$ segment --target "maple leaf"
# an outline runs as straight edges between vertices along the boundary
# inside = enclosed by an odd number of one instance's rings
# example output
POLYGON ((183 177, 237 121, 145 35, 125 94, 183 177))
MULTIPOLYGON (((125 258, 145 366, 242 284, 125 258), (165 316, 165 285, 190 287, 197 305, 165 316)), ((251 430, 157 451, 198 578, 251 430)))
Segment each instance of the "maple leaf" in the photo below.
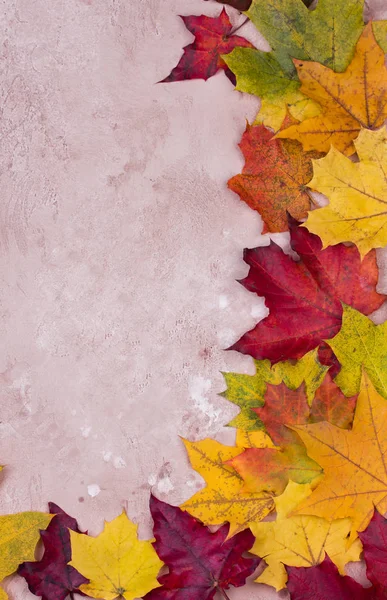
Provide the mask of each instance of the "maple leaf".
POLYGON ((300 84, 292 59, 307 60, 315 60, 337 71, 344 71, 351 60, 354 49, 363 28, 363 0, 319 0, 315 10, 309 11, 300 0, 254 0, 247 14, 272 47, 272 52, 264 52, 254 49, 237 48, 225 57, 225 62, 236 76, 238 90, 260 96, 262 100, 261 109, 256 120, 278 131, 288 109, 295 118, 300 120, 318 115, 320 111, 319 105, 300 91, 300 84))
POLYGON ((362 548, 359 538, 347 549, 347 538, 351 525, 350 519, 339 519, 330 523, 324 519, 312 516, 290 516, 291 511, 303 500, 311 494, 312 490, 311 485, 300 485, 290 481, 283 494, 274 499, 276 507, 276 521, 257 523, 252 524, 252 531, 256 539, 251 551, 264 558, 267 567, 256 580, 259 583, 265 583, 274 587, 277 591, 285 587, 287 579, 285 565, 296 567, 309 567, 321 563, 327 553, 339 569, 340 573, 344 574, 345 563, 359 560, 362 548))
MULTIPOLYGON (((6 577, 14 573, 22 562, 33 560, 36 546, 39 540, 40 533, 40 529, 45 529, 48 525, 53 517, 53 515, 37 512, 24 512, 22 513, 0 516, 0 583, 6 577)), ((3 589, 0 587, 0 596, 3 598, 7 597, 3 589)))
POLYGON ((163 565, 152 546, 151 541, 141 541, 137 539, 137 526, 129 520, 125 512, 110 522, 105 522, 104 530, 97 538, 71 531, 70 534, 71 538, 72 558, 71 565, 91 581, 80 586, 80 590, 90 596, 107 600, 114 600, 118 595, 128 600, 139 598, 160 585, 156 578, 160 569, 163 565))
MULTIPOLYGON (((320 157, 318 153, 304 153, 301 144, 292 140, 283 140, 275 139, 273 133, 262 125, 252 127, 248 124, 245 132, 240 143, 240 147, 246 160, 242 173, 229 180, 228 187, 236 193, 253 209, 259 211, 264 223, 263 233, 270 232, 280 232, 288 229, 287 211, 291 213, 294 218, 301 219, 307 216, 307 212, 310 208, 310 197, 306 185, 312 177, 312 164, 311 159, 320 157)), ((286 118, 283 126, 292 121, 292 119, 286 118)))
POLYGON ((275 385, 268 385, 263 407, 252 409, 258 416, 263 423, 265 430, 276 445, 281 446, 291 443, 300 443, 299 437, 288 426, 327 421, 339 427, 348 428, 352 422, 356 403, 356 396, 346 398, 328 373, 317 390, 312 405, 308 405, 304 384, 294 390, 288 388, 285 384, 275 385))
POLYGON ((368 314, 377 308, 382 304, 384 297, 375 292, 378 274, 375 253, 369 254, 362 263, 357 248, 338 245, 322 250, 321 240, 315 235, 305 234, 306 230, 290 218, 289 225, 292 249, 301 257, 299 261, 294 260, 283 252, 281 248, 272 241, 269 246, 245 250, 244 259, 250 267, 249 274, 241 283, 249 290, 265 297, 265 302, 270 311, 269 316, 260 321, 253 329, 245 334, 229 349, 250 355, 256 359, 269 359, 274 363, 287 359, 298 359, 327 339, 337 334, 340 329, 342 320, 342 301, 368 314))
POLYGON ((224 8, 218 17, 196 16, 185 16, 181 17, 186 27, 195 37, 194 42, 184 47, 184 52, 178 64, 172 71, 161 83, 195 79, 207 79, 216 74, 217 70, 225 70, 226 74, 231 81, 235 84, 235 77, 225 63, 221 56, 230 52, 236 47, 253 48, 252 44, 242 37, 232 34, 233 27, 224 8))
POLYGON ((354 242, 363 256, 373 248, 384 247, 387 243, 387 183, 385 175, 387 167, 387 132, 383 127, 380 131, 373 132, 363 129, 355 143, 360 162, 354 163, 333 147, 327 156, 314 162, 314 177, 308 186, 328 196, 329 205, 310 212, 305 226, 310 231, 320 236, 324 246, 334 245, 340 242, 354 242))
POLYGON ((354 58, 344 73, 338 73, 316 62, 294 61, 302 84, 301 90, 305 95, 319 103, 322 108, 322 114, 294 125, 278 133, 277 137, 297 140, 303 143, 304 150, 315 150, 327 153, 332 146, 348 155, 355 153, 353 141, 358 135, 362 128, 376 129, 382 126, 387 116, 387 70, 385 66, 385 54, 375 40, 371 23, 365 29, 357 44, 354 58))
POLYGON ((246 485, 246 489, 252 492, 267 491, 277 494, 281 494, 290 480, 301 484, 310 482, 321 474, 321 469, 317 463, 309 458, 299 436, 288 426, 324 421, 328 421, 340 427, 348 427, 352 421, 357 397, 346 398, 334 382, 328 373, 316 393, 312 406, 308 405, 304 383, 298 389, 292 390, 283 384, 268 385, 264 400, 264 407, 252 409, 259 417, 267 433, 276 446, 267 448, 263 446, 258 448, 253 444, 249 444, 244 452, 232 459, 230 463, 242 477, 246 485))
POLYGON ((243 491, 244 483, 239 474, 229 465, 224 463, 240 453, 244 449, 225 446, 214 440, 206 439, 198 442, 190 442, 183 439, 192 466, 206 481, 206 487, 198 492, 183 504, 182 508, 207 525, 218 525, 226 522, 230 523, 229 537, 245 529, 254 521, 259 521, 272 511, 274 507, 272 495, 265 493, 252 493, 243 491))
POLYGON ((321 365, 317 357, 317 350, 313 350, 306 354, 298 361, 284 361, 271 366, 269 360, 255 361, 256 375, 246 375, 223 372, 228 389, 220 395, 240 407, 241 411, 228 425, 246 431, 253 431, 263 427, 262 422, 251 409, 263 405, 264 397, 268 383, 277 384, 284 382, 289 389, 297 389, 304 381, 306 394, 309 404, 313 400, 316 390, 320 385, 328 368, 321 365))
POLYGON ((324 469, 324 474, 311 496, 301 503, 293 514, 299 514, 320 516, 331 522, 336 519, 350 517, 352 522, 349 542, 357 538, 357 532, 363 531, 370 521, 375 507, 382 512, 387 511, 387 470, 386 466, 387 448, 387 403, 376 391, 364 373, 361 388, 358 398, 352 430, 346 431, 326 422, 307 425, 293 425, 292 427, 301 438, 307 449, 308 455, 324 469))
POLYGON ((267 492, 278 495, 283 493, 290 480, 302 484, 307 483, 322 475, 322 469, 315 461, 309 458, 303 444, 287 444, 282 448, 248 448, 242 453, 232 459, 227 463, 232 465, 242 478, 245 484, 243 491, 256 493, 267 492))
POLYGON ((380 598, 386 598, 387 582, 386 572, 387 554, 387 521, 376 509, 367 529, 359 534, 360 539, 363 545, 364 557, 367 569, 367 578, 372 582, 379 594, 380 598))
POLYGON ((360 388, 362 371, 363 367, 378 393, 387 399, 387 321, 380 325, 376 325, 367 317, 348 306, 344 306, 342 327, 338 334, 328 342, 341 364, 341 369, 335 381, 346 396, 356 395, 360 388))
POLYGON ((158 580, 163 586, 152 591, 146 596, 146 600, 168 600, 172 599, 212 600, 218 590, 222 592, 232 586, 239 587, 244 585, 248 576, 253 574, 261 559, 245 558, 241 555, 250 549, 254 541, 251 531, 247 529, 228 539, 229 525, 225 524, 214 533, 191 516, 177 507, 171 506, 151 496, 150 507, 154 524, 155 548, 158 555, 169 568, 169 573, 161 576, 158 580))
POLYGON ((76 520, 68 515, 59 506, 49 502, 50 513, 55 515, 46 530, 40 532, 44 547, 44 554, 41 560, 36 562, 23 562, 18 569, 18 574, 25 578, 30 591, 37 596, 41 596, 43 600, 63 600, 70 594, 77 591, 80 585, 89 581, 68 564, 71 559, 71 549, 69 528, 80 533, 76 520))
POLYGON ((291 567, 287 568, 289 578, 287 587, 290 593, 291 600, 314 600, 317 598, 320 600, 375 600, 374 591, 372 588, 364 588, 354 580, 347 576, 341 576, 338 572, 337 568, 327 556, 324 561, 319 565, 308 568, 303 567, 299 568, 291 567))

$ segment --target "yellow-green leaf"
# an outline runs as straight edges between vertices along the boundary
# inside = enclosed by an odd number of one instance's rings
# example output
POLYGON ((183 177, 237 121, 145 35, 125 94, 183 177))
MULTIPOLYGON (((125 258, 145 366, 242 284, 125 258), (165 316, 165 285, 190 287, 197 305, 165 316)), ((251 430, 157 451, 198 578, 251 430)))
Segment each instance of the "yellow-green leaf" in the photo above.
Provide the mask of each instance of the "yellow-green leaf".
POLYGON ((346 396, 351 397, 359 392, 363 366, 375 388, 387 400, 387 321, 380 325, 375 325, 367 316, 344 304, 342 327, 336 336, 327 341, 341 364, 341 369, 335 381, 346 396))
POLYGON ((254 431, 264 428, 263 424, 252 408, 263 406, 268 383, 276 385, 282 382, 289 388, 295 390, 304 382, 306 394, 309 404, 311 405, 317 389, 321 384, 328 368, 320 364, 318 357, 318 348, 309 352, 298 361, 286 361, 278 363, 270 367, 270 361, 266 360, 260 361, 255 361, 256 374, 252 376, 233 373, 223 373, 227 386, 227 390, 220 394, 241 408, 241 412, 227 425, 246 431, 254 431))
POLYGON ((0 581, 15 572, 22 562, 35 560, 35 549, 40 537, 40 529, 46 529, 54 515, 37 512, 22 512, 22 513, 0 516, 0 581))
POLYGON ((337 71, 345 70, 352 57, 354 48, 363 28, 363 0, 319 0, 315 9, 311 11, 307 9, 302 0, 254 0, 246 14, 268 41, 279 64, 289 72, 294 72, 292 58, 303 60, 315 60, 337 71))

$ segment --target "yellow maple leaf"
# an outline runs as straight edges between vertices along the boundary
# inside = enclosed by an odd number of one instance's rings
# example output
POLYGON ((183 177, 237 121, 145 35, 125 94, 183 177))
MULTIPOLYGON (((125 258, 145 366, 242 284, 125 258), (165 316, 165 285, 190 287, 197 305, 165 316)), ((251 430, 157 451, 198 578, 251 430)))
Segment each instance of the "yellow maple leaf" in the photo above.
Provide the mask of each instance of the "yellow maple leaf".
POLYGON ((315 424, 291 427, 302 439, 307 449, 308 455, 324 468, 324 474, 314 491, 295 510, 292 514, 320 516, 331 522, 337 519, 349 517, 352 522, 349 542, 355 541, 358 531, 363 531, 370 522, 375 508, 383 515, 387 510, 387 403, 374 389, 365 372, 358 398, 352 430, 343 430, 327 422, 322 422, 315 424))
MULTIPOLYGON (((40 529, 46 529, 54 515, 37 512, 22 512, 22 513, 0 516, 0 581, 15 572, 22 562, 35 560, 35 549, 40 537, 40 529)), ((0 587, 1 596, 6 597, 6 593, 0 587)))
POLYGON ((251 529, 257 540, 250 551, 265 559, 267 567, 255 581, 273 586, 277 591, 285 587, 287 580, 285 565, 297 567, 307 567, 316 565, 323 561, 326 552, 337 567, 340 573, 344 575, 344 565, 350 561, 359 560, 362 548, 359 538, 347 550, 347 539, 351 526, 350 518, 335 520, 331 523, 324 519, 313 516, 289 516, 292 510, 312 493, 312 488, 310 484, 301 485, 290 481, 283 494, 275 499, 277 515, 275 521, 251 524, 251 529))
POLYGON ((304 225, 310 231, 320 236, 324 247, 342 242, 354 242, 363 256, 373 248, 384 247, 387 243, 387 182, 385 174, 387 167, 387 133, 384 127, 378 131, 362 130, 355 144, 360 162, 354 163, 333 147, 325 158, 313 161, 314 177, 308 185, 313 189, 326 195, 330 201, 329 205, 309 212, 307 221, 304 225))
POLYGON ((198 442, 191 442, 183 440, 193 468, 205 479, 207 486, 184 503, 181 507, 192 515, 208 525, 217 525, 226 522, 230 523, 229 537, 248 527, 251 522, 260 521, 274 509, 273 497, 267 493, 251 493, 243 491, 244 481, 233 468, 224 463, 241 453, 243 449, 224 445, 214 440, 206 439, 198 442))
POLYGON ((84 593, 95 598, 102 598, 106 600, 112 600, 120 596, 128 600, 141 597, 154 588, 161 586, 156 578, 163 563, 158 557, 152 545, 153 540, 141 541, 137 539, 137 526, 129 520, 125 512, 110 522, 105 522, 104 531, 97 537, 87 536, 71 531, 72 560, 70 564, 79 571, 82 575, 91 581, 87 584, 83 584, 80 588, 84 593))
POLYGON ((329 151, 331 145, 350 156, 355 151, 353 143, 361 128, 374 129, 381 127, 387 117, 387 70, 385 66, 385 54, 376 41, 370 24, 368 24, 358 42, 353 60, 344 73, 338 73, 316 62, 294 61, 302 84, 301 90, 305 95, 319 103, 322 108, 321 115, 308 119, 277 134, 277 137, 295 139, 301 142, 305 150, 329 151))

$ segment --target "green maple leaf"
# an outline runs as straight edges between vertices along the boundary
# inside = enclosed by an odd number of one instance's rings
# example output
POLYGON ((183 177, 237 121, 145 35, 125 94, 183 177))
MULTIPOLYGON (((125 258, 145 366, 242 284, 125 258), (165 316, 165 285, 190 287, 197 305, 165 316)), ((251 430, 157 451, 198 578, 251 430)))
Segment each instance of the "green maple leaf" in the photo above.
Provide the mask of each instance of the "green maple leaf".
POLYGON ((357 394, 360 388, 362 372, 363 367, 378 393, 387 399, 387 321, 380 325, 376 325, 367 317, 351 307, 344 305, 342 327, 338 334, 327 342, 334 352, 341 365, 341 369, 335 381, 345 395, 350 396, 357 394))

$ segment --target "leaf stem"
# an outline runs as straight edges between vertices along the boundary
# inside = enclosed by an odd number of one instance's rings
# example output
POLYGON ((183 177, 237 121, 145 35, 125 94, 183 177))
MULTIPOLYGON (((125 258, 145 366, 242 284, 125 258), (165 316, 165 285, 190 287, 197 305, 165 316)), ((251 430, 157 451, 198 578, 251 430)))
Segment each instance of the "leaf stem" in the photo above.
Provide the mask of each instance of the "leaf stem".
POLYGON ((231 37, 233 35, 246 24, 249 20, 249 19, 247 16, 246 18, 240 25, 236 27, 229 33, 228 37, 231 37))
POLYGON ((225 599, 226 600, 230 600, 229 596, 226 593, 224 589, 218 586, 217 588, 221 594, 222 594, 225 599))

